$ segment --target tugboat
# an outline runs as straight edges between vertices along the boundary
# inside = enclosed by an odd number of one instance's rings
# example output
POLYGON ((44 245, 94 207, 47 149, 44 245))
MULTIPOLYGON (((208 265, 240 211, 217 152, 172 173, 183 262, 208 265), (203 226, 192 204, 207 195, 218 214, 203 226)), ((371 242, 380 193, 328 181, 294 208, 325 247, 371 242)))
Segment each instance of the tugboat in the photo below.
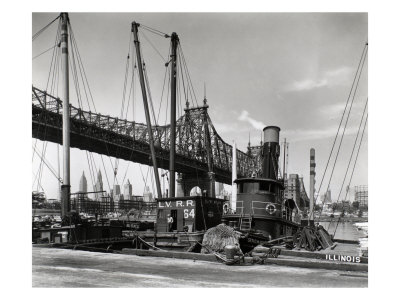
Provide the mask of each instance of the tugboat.
POLYGON ((264 143, 261 151, 262 163, 262 173, 260 177, 253 176, 249 178, 242 178, 234 180, 237 185, 237 193, 236 210, 225 213, 222 218, 223 222, 233 227, 244 235, 240 241, 241 248, 253 247, 261 243, 292 235, 300 228, 301 216, 300 212, 294 200, 290 199, 284 199, 284 180, 278 178, 278 163, 280 154, 279 137, 280 128, 276 126, 268 126, 263 129, 264 139, 264 143))

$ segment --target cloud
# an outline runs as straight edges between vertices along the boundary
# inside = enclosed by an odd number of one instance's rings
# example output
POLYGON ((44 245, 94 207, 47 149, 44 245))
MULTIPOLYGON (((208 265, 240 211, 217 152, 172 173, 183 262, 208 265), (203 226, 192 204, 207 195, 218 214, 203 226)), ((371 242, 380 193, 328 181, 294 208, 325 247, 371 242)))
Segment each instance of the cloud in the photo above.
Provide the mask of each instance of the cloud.
POLYGON ((334 77, 347 76, 351 73, 352 69, 352 68, 344 66, 345 67, 340 67, 340 68, 328 71, 324 74, 329 77, 334 77))
POLYGON ((349 82, 349 76, 353 70, 349 67, 344 66, 339 68, 331 70, 324 72, 320 79, 312 78, 308 78, 301 80, 295 81, 287 87, 286 91, 306 91, 327 86, 332 86, 344 84, 349 82))
POLYGON ((238 120, 243 121, 250 123, 250 124, 254 129, 261 130, 266 126, 263 122, 259 121, 256 120, 250 117, 248 111, 244 110, 243 110, 238 118, 238 120))
POLYGON ((304 79, 306 80, 299 81, 295 81, 292 86, 291 90, 294 91, 302 91, 309 90, 325 86, 329 83, 328 82, 326 79, 315 81, 317 80, 309 79, 304 79))

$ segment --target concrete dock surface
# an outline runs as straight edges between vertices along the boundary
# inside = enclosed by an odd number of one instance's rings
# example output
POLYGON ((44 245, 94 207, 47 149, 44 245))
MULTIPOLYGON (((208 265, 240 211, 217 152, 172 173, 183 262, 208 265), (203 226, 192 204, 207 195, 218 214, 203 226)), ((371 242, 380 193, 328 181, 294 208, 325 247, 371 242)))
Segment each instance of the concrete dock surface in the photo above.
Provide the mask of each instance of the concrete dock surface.
POLYGON ((131 255, 91 252, 62 249, 32 247, 32 287, 106 287, 110 288, 123 287, 150 287, 171 288, 175 287, 224 288, 241 288, 250 287, 255 288, 278 287, 368 287, 368 274, 365 272, 312 269, 273 265, 229 266, 220 263, 203 261, 154 257, 142 257, 131 255))

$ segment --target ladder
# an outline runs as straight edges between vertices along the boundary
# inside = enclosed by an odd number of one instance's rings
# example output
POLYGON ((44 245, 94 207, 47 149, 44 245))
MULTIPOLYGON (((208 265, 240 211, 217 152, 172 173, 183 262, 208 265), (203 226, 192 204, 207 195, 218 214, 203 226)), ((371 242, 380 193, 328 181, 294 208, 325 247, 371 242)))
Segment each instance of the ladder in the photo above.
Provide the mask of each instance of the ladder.
POLYGON ((251 224, 252 220, 251 216, 247 217, 241 217, 240 221, 240 225, 239 229, 245 231, 249 231, 251 228, 251 224))

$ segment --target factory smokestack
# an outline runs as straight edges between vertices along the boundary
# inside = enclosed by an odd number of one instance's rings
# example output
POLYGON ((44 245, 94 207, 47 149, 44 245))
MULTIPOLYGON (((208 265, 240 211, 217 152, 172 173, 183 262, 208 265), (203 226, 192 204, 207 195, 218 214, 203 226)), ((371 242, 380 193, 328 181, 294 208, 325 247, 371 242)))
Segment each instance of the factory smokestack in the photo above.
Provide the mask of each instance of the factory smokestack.
POLYGON ((263 129, 264 137, 264 143, 262 152, 263 158, 263 177, 276 180, 278 179, 279 158, 280 152, 279 140, 279 136, 280 128, 276 126, 268 126, 263 129))
POLYGON ((312 148, 310 150, 310 206, 309 223, 312 223, 314 219, 314 202, 315 184, 315 174, 316 176, 315 169, 316 165, 315 160, 315 150, 316 149, 312 148))

